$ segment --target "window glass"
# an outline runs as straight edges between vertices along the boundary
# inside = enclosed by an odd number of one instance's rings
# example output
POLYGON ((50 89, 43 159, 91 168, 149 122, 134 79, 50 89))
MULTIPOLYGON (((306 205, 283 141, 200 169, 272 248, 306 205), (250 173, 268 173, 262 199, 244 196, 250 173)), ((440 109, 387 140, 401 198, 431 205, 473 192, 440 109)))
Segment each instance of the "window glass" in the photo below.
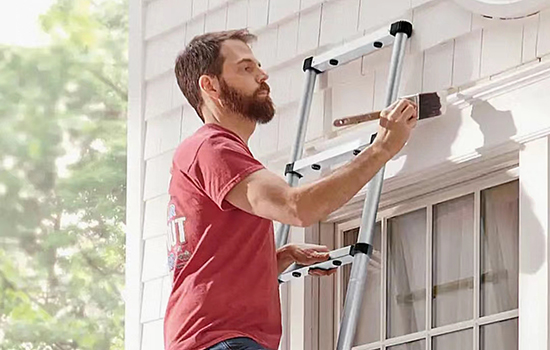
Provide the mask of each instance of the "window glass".
POLYGON ((388 220, 388 260, 387 325, 388 336, 393 337, 425 330, 426 288, 426 208, 416 211, 395 217, 388 220))
POLYGON ((433 338, 433 350, 473 350, 473 329, 469 329, 464 331, 456 332, 451 333, 439 336, 433 338))
POLYGON ((482 256, 481 261, 482 265, 481 284, 481 315, 485 316, 518 308, 519 264, 519 190, 518 181, 508 183, 482 191, 481 200, 481 248, 482 256))
POLYGON ((474 194, 444 202, 434 206, 433 221, 433 326, 436 327, 471 319, 473 315, 473 307, 474 239, 474 194))

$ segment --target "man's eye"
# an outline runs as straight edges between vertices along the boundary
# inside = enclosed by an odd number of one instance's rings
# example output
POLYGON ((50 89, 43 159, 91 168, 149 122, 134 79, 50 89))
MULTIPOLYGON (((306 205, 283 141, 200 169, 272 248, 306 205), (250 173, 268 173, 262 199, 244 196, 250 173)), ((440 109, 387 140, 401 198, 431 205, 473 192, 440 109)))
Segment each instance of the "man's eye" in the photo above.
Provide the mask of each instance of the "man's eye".
POLYGON ((253 70, 253 68, 249 66, 247 66, 246 68, 245 66, 245 71, 248 72, 252 72, 253 70))

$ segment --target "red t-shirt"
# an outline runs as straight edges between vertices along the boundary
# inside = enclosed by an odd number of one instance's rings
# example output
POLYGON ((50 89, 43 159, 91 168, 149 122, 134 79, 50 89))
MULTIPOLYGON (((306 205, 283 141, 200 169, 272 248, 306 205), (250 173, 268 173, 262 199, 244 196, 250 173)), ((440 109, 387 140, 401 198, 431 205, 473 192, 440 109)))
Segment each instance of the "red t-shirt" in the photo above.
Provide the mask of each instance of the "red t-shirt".
POLYGON ((276 254, 272 221, 244 212, 224 200, 227 193, 240 181, 252 173, 265 167, 252 156, 246 144, 234 133, 216 124, 206 124, 177 148, 172 165, 172 177, 169 188, 171 198, 168 210, 168 257, 170 269, 173 273, 173 286, 166 313, 164 325, 166 350, 195 350, 207 348, 226 339, 237 337, 249 337, 268 348, 277 350, 281 335, 281 321, 276 254))

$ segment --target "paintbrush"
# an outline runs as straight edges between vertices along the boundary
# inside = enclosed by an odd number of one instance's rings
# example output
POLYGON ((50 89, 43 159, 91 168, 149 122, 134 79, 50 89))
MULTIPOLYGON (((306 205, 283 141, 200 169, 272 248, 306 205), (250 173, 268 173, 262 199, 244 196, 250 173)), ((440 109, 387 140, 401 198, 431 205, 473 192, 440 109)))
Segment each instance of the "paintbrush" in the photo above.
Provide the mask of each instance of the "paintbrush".
MULTIPOLYGON (((418 119, 420 120, 439 116, 445 113, 446 109, 446 92, 430 92, 426 93, 421 93, 410 96, 402 97, 399 99, 406 99, 411 101, 418 106, 418 119)), ((373 112, 337 119, 333 122, 334 126, 338 127, 350 125, 379 119, 381 111, 373 112)))

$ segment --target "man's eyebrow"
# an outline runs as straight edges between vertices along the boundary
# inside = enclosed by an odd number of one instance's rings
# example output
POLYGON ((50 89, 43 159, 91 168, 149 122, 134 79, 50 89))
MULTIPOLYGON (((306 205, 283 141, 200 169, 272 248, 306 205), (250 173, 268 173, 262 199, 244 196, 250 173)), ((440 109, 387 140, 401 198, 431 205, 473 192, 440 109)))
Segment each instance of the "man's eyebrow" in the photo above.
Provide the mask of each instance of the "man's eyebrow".
POLYGON ((261 63, 249 58, 244 58, 240 60, 236 63, 239 64, 244 63, 246 62, 256 64, 260 67, 261 67, 261 63))

